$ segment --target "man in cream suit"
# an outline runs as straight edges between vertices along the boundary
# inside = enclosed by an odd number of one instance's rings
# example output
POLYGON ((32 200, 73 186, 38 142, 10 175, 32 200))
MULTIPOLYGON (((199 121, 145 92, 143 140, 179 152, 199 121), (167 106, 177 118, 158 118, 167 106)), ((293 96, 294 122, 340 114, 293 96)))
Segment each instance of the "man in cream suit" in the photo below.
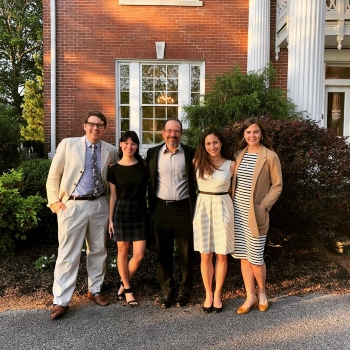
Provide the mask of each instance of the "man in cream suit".
POLYGON ((57 216, 58 224, 58 239, 59 243, 58 252, 54 275, 53 292, 54 298, 53 302, 54 306, 51 315, 51 320, 61 316, 69 309, 69 305, 76 283, 82 247, 85 239, 87 248, 86 253, 88 277, 88 298, 102 306, 108 305, 108 300, 100 293, 105 274, 106 246, 106 237, 108 222, 108 203, 106 197, 108 192, 107 171, 109 165, 117 161, 117 148, 101 140, 104 134, 108 119, 100 112, 94 111, 88 113, 84 123, 85 136, 81 137, 63 139, 58 146, 50 168, 46 185, 47 189, 48 205, 57 216))

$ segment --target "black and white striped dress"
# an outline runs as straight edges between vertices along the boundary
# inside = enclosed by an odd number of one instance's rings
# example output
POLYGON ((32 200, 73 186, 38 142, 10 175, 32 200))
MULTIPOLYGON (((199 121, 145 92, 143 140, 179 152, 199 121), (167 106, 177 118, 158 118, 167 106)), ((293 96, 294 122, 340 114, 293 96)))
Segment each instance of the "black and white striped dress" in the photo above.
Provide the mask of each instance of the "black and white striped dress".
POLYGON ((237 181, 234 196, 234 229, 235 233, 233 257, 239 259, 246 259, 252 264, 257 265, 261 265, 265 262, 263 256, 266 239, 266 235, 256 237, 252 237, 250 229, 248 225, 248 217, 250 201, 252 179, 255 166, 257 160, 258 154, 245 153, 237 171, 237 181))

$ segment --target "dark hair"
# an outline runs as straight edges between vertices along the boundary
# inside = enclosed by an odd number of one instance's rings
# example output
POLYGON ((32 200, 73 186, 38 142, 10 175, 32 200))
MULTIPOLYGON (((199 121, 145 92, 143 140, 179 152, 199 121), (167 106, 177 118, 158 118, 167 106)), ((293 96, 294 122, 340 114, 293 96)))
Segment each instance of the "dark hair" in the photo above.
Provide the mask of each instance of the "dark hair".
POLYGON ((245 120, 242 125, 237 135, 237 150, 243 149, 247 146, 247 142, 244 139, 244 131, 249 127, 254 124, 255 124, 259 127, 261 131, 262 139, 260 142, 262 144, 266 147, 271 150, 273 150, 272 145, 272 141, 270 137, 268 135, 264 125, 260 117, 258 117, 252 116, 245 120))
MULTIPOLYGON (((132 142, 136 143, 138 147, 134 155, 135 158, 139 161, 143 161, 143 160, 139 153, 140 143, 138 136, 135 131, 126 131, 121 137, 119 141, 120 142, 126 142, 129 138, 133 141, 132 142)), ((121 148, 119 144, 118 155, 119 159, 122 159, 123 155, 122 149, 121 148)))
POLYGON ((165 128, 166 124, 170 121, 175 121, 179 123, 181 132, 182 132, 182 123, 179 119, 175 118, 170 118, 166 120, 163 125, 163 130, 165 130, 165 128))
POLYGON ((105 115, 101 112, 97 111, 89 111, 86 116, 84 123, 87 123, 89 118, 89 117, 94 116, 98 117, 99 118, 104 122, 104 125, 106 128, 107 124, 107 119, 105 115))
POLYGON ((204 179, 204 174, 212 175, 214 169, 218 170, 218 167, 213 164, 210 160, 210 157, 206 150, 205 145, 205 140, 207 136, 211 135, 215 135, 220 141, 222 145, 220 152, 221 156, 226 159, 233 160, 232 152, 226 140, 220 131, 214 128, 209 129, 205 130, 201 138, 200 142, 197 146, 196 151, 194 157, 194 163, 195 171, 199 169, 199 177, 204 179))

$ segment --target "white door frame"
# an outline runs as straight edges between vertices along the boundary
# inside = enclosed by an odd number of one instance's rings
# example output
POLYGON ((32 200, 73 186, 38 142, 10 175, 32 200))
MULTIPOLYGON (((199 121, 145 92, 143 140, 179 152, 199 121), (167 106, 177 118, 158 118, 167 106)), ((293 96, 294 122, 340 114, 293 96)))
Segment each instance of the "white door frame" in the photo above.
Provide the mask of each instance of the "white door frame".
POLYGON ((324 100, 323 127, 327 128, 327 121, 328 99, 328 92, 345 92, 344 107, 344 123, 343 130, 344 136, 350 136, 350 79, 329 79, 325 81, 325 91, 324 100))

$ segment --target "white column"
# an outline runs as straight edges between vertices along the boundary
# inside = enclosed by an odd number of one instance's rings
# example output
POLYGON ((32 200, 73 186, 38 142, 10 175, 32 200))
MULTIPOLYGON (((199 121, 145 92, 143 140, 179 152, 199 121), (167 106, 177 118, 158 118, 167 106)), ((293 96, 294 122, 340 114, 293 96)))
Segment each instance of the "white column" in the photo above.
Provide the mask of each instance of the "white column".
POLYGON ((249 0, 249 15, 248 38, 247 72, 252 71, 256 71, 266 67, 270 61, 270 0, 249 0))
POLYGON ((324 52, 325 30, 325 1, 315 0, 290 0, 289 44, 288 47, 288 86, 289 96, 298 107, 298 111, 307 111, 311 119, 319 122, 322 118, 324 89, 324 52))

